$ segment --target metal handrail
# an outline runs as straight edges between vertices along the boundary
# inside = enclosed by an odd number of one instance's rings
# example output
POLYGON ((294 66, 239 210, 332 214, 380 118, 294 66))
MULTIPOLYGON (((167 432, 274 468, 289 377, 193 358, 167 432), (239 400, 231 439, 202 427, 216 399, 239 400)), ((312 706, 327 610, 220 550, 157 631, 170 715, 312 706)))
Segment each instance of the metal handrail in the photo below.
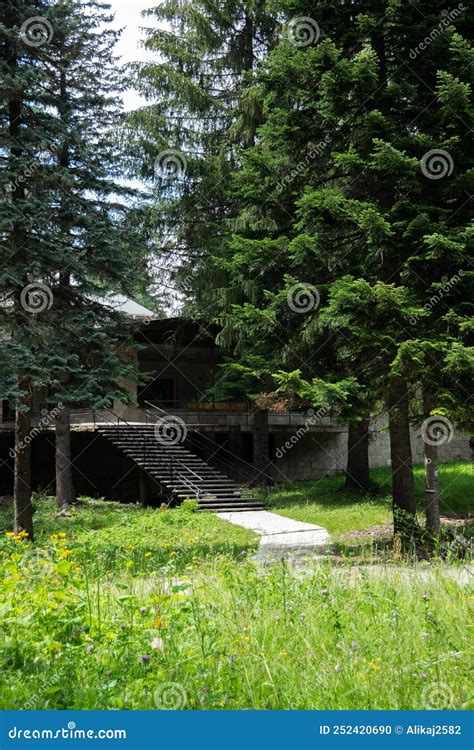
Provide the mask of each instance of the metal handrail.
MULTIPOLYGON (((140 431, 123 417, 119 415, 111 409, 107 407, 100 410, 90 409, 80 409, 71 411, 71 414, 80 413, 91 413, 93 417, 94 428, 97 424, 96 415, 97 411, 104 412, 108 412, 114 416, 117 421, 117 429, 120 429, 120 422, 122 422, 140 435, 140 431)), ((173 481, 173 468, 175 464, 179 464, 183 469, 191 474, 202 484, 204 480, 202 477, 195 472, 178 458, 170 456, 169 461, 171 472, 171 478, 173 481)), ((198 497, 202 491, 202 486, 195 485, 189 480, 188 486, 191 486, 198 497)), ((149 473, 145 467, 146 461, 146 434, 143 434, 144 456, 144 470, 149 473)), ((114 425, 116 423, 106 416, 105 415, 104 420, 106 423, 114 425)), ((181 480, 179 475, 177 478, 181 480)))
POLYGON ((184 478, 181 474, 177 476, 177 479, 181 482, 182 482, 188 489, 189 487, 196 497, 200 497, 202 488, 200 488, 195 485, 189 480, 185 477, 184 478))
MULTIPOLYGON (((182 461, 178 458, 173 459, 179 464, 185 468, 185 470, 192 474, 194 476, 195 476, 198 481, 202 483, 204 481, 202 477, 193 470, 182 461)), ((147 410, 146 412, 146 416, 153 416, 147 410)), ((162 412, 167 416, 169 416, 166 412, 162 412)), ((164 422, 164 418, 162 418, 163 420, 164 422)))
MULTIPOLYGON (((248 467, 254 472, 255 467, 230 451, 199 431, 195 430, 200 436, 218 450, 219 452, 224 451, 234 458, 235 458, 248 467)), ((219 461, 228 467, 233 469, 237 468, 238 470, 243 471, 240 467, 236 467, 232 462, 219 456, 219 461)), ((146 401, 145 403, 147 404, 157 411, 159 411, 167 417, 171 416, 166 411, 146 401)), ((198 442, 188 434, 187 440, 198 447, 200 447, 198 442)), ((147 410, 147 415, 151 415, 147 410)), ((248 477, 246 477, 247 481, 248 477)))
MULTIPOLYGON (((254 472, 255 471, 255 467, 244 459, 236 455, 223 446, 220 445, 202 432, 198 430, 193 430, 196 432, 206 441, 219 450, 219 453, 223 451, 233 458, 239 461, 254 472)), ((146 401, 144 403, 163 414, 167 417, 171 416, 168 412, 156 406, 150 402, 146 401)), ((219 461, 225 464, 233 469, 236 468, 241 471, 244 471, 240 467, 236 467, 230 460, 222 459, 219 455, 219 461)), ((273 478, 264 471, 260 471, 259 473, 264 476, 272 482, 273 478)), ((197 441, 192 439, 188 432, 188 440, 198 446, 197 441)))

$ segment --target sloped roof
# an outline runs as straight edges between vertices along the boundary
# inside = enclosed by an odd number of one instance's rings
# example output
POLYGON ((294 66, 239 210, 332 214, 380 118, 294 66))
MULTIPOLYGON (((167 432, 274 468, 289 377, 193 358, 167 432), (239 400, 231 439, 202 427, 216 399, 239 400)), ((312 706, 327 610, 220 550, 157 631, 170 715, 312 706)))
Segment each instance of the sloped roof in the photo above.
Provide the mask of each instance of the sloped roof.
POLYGON ((125 296, 116 294, 100 299, 101 303, 127 315, 128 317, 147 319, 153 319, 157 318, 157 314, 131 299, 125 296))

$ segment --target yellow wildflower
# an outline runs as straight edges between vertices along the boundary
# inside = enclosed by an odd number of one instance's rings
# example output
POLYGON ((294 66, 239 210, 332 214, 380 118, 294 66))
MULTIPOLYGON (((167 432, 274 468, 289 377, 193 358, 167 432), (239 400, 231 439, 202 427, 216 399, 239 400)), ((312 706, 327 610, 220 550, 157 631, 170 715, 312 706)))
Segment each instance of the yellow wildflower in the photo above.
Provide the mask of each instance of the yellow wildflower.
POLYGON ((146 558, 148 558, 152 556, 152 552, 148 552, 150 551, 146 552, 145 551, 144 556, 146 558))
POLYGON ((73 550, 66 549, 59 551, 59 557, 63 559, 67 559, 69 557, 73 554, 73 550))

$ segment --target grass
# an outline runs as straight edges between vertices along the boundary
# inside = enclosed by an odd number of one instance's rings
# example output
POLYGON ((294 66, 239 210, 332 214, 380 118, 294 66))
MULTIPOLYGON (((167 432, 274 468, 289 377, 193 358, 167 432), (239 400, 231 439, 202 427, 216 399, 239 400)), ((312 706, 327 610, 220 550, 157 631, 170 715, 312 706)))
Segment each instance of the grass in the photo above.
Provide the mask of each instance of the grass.
POLYGON ((470 603, 460 585, 438 569, 418 573, 394 572, 389 577, 360 574, 353 580, 328 564, 316 566, 301 578, 283 563, 261 570, 249 561, 239 563, 223 556, 207 567, 205 575, 190 568, 185 578, 179 578, 173 562, 147 576, 105 569, 91 579, 88 560, 66 554, 68 541, 60 537, 32 550, 22 540, 4 542, 0 566, 0 610, 3 614, 0 648, 0 708, 61 709, 371 709, 469 708, 470 687, 469 656, 473 650, 467 625, 470 603))
MULTIPOLYGON (((54 500, 37 495, 34 502, 35 510, 34 514, 36 541, 39 545, 46 543, 51 535, 65 532, 76 555, 98 561, 107 568, 132 564, 153 569, 158 564, 163 564, 171 557, 175 557, 180 567, 221 554, 229 555, 237 558, 254 550, 258 544, 258 537, 252 532, 225 522, 212 514, 191 512, 182 507, 176 510, 144 508, 137 505, 82 498, 80 507, 72 509, 72 517, 57 516, 54 500)), ((0 530, 12 528, 12 509, 3 507, 0 511, 0 530)))
MULTIPOLYGON (((251 558, 258 539, 250 532, 228 524, 210 514, 191 512, 190 506, 170 511, 86 499, 70 518, 56 516, 53 501, 35 498, 37 539, 34 546, 10 533, 0 535, 0 709, 380 709, 473 708, 469 662, 473 652, 469 625, 474 597, 464 567, 430 563, 407 565, 400 559, 396 567, 342 566, 314 560, 303 570, 284 561, 261 568, 251 558)), ((390 520, 386 492, 362 498, 341 493, 341 477, 272 490, 272 503, 286 515, 323 524, 335 535, 390 520)), ((470 495, 470 473, 466 464, 444 465, 441 477, 445 513, 466 513, 470 495)), ((5 530, 11 524, 11 507, 0 510, 0 522, 5 530)), ((381 469, 373 477, 382 485, 388 475, 381 469)))
MULTIPOLYGON (((392 519, 391 498, 391 476, 389 468, 371 470, 371 478, 378 487, 377 492, 364 494, 344 491, 344 478, 340 476, 325 477, 319 480, 282 484, 271 490, 268 500, 270 510, 294 519, 324 526, 336 541, 340 539, 351 532, 368 529, 372 527, 390 524, 392 519)), ((449 517, 467 517, 473 506, 474 486, 472 465, 466 462, 454 462, 441 465, 439 475, 442 514, 449 517)), ((416 466, 414 471, 416 491, 421 519, 424 502, 424 489, 423 466, 416 466)))

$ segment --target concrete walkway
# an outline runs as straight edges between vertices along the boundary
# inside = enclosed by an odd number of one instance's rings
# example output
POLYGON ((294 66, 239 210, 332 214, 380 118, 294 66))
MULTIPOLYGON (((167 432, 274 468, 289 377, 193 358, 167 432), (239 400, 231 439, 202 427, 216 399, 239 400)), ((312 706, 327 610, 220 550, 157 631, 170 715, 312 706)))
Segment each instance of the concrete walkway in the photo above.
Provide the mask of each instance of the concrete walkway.
POLYGON ((294 557, 296 552, 298 557, 301 553, 308 557, 315 557, 317 552, 323 553, 330 540, 330 536, 326 529, 320 526, 298 521, 267 511, 246 511, 242 512, 222 512, 217 514, 219 518, 234 524, 253 531, 260 535, 261 539, 258 557, 259 561, 269 561, 285 557, 294 557))

